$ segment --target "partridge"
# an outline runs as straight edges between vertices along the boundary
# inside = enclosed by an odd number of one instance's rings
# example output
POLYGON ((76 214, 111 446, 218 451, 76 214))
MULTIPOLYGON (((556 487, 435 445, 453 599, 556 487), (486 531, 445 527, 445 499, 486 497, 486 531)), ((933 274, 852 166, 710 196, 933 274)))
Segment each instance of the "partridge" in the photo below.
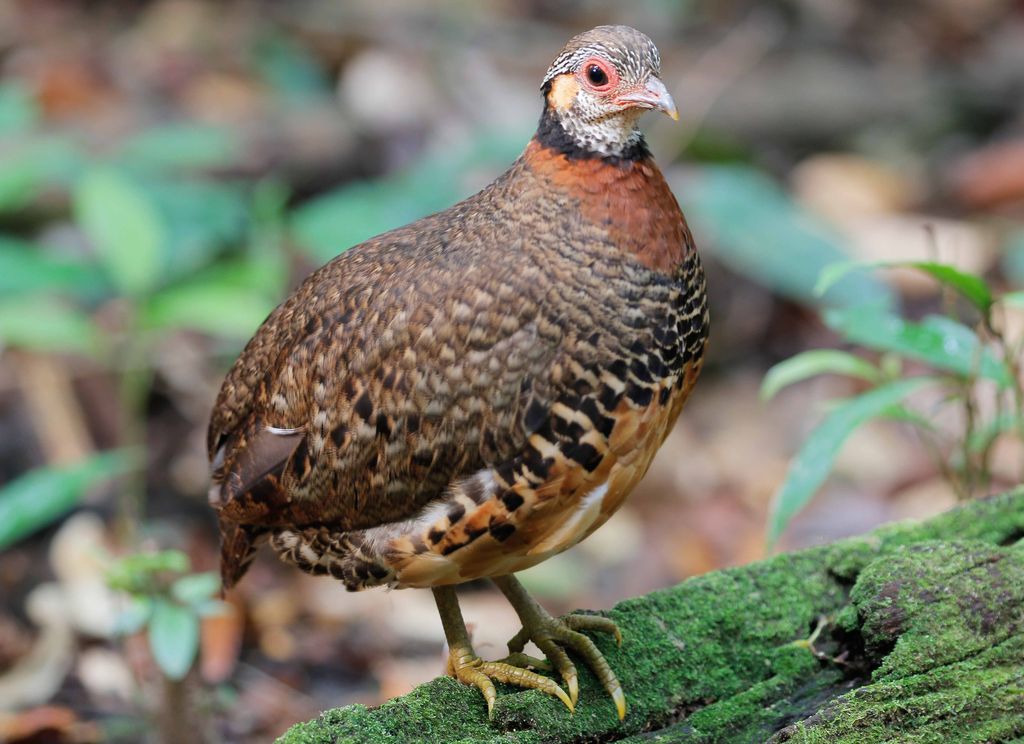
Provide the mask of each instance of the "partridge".
POLYGON ((496 697, 494 681, 544 690, 574 709, 578 695, 578 674, 568 650, 590 666, 624 717, 625 697, 615 674, 585 631, 619 632, 610 619, 592 614, 554 618, 529 596, 513 575, 571 547, 605 523, 646 472, 697 379, 709 326, 704 275, 688 226, 637 125, 645 110, 658 110, 678 120, 676 106, 661 80, 659 51, 645 34, 626 26, 601 26, 573 37, 553 61, 541 85, 544 105, 537 132, 511 167, 488 187, 450 208, 352 247, 309 276, 264 322, 225 378, 207 432, 213 479, 209 499, 220 520, 222 584, 228 589, 241 579, 259 546, 267 541, 283 560, 315 575, 332 575, 352 591, 378 586, 432 588, 449 647, 449 674, 480 689, 491 712, 496 697), (523 625, 503 661, 483 661, 473 651, 453 587, 478 578, 490 578, 511 602, 523 625), (535 641, 565 685, 538 673, 538 663, 521 653, 528 640, 535 641))

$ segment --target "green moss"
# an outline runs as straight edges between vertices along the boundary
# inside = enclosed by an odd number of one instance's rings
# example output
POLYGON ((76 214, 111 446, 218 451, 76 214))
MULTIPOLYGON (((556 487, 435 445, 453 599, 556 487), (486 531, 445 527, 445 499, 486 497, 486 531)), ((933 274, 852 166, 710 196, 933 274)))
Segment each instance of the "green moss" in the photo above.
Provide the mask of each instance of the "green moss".
POLYGON ((968 659, 901 678, 870 684, 838 698, 810 720, 801 723, 775 740, 804 744, 867 744, 885 741, 916 742, 994 742, 1024 736, 1024 637, 1017 635, 968 659))
POLYGON ((851 595, 851 605, 856 611, 867 654, 873 659, 872 683, 838 698, 812 720, 799 724, 785 741, 824 742, 919 741, 945 741, 954 730, 961 741, 997 741, 1024 734, 1024 549, 1000 548, 979 541, 959 542, 929 541, 897 548, 890 557, 870 563, 860 575, 851 595))
POLYGON ((921 729, 965 716, 982 741, 1004 731, 1024 736, 1024 704, 1011 691, 1022 689, 1019 624, 1016 637, 1010 627, 1020 611, 1024 573, 1021 549, 1003 548, 1024 536, 1024 494, 1024 490, 972 503, 925 523, 890 525, 866 536, 692 579, 678 586, 621 603, 610 612, 626 638, 620 650, 603 634, 593 637, 621 679, 629 702, 629 716, 620 724, 610 701, 590 675, 582 673, 579 706, 571 717, 559 702, 540 693, 503 687, 490 724, 479 692, 442 677, 376 709, 356 706, 329 711, 315 721, 295 726, 280 740, 287 744, 341 742, 514 742, 518 744, 572 741, 762 741, 774 735, 780 741, 874 741, 921 729), (816 657, 806 643, 820 616, 838 618, 815 641, 816 657))
POLYGON ((885 561, 871 563, 860 576, 851 596, 852 604, 857 608, 867 649, 881 661, 872 676, 877 680, 899 678, 965 659, 1024 631, 1024 551, 998 548, 979 542, 929 542, 899 548, 885 561))

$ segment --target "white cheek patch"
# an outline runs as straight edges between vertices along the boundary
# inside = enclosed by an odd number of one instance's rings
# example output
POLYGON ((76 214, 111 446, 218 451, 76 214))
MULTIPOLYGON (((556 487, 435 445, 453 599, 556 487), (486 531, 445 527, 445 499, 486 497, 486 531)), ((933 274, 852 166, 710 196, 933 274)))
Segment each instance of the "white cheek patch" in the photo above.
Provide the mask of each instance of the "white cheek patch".
POLYGON ((602 114, 595 103, 588 105, 587 94, 578 94, 574 106, 568 110, 556 112, 562 128, 581 149, 604 156, 613 157, 621 154, 641 141, 643 135, 637 127, 638 118, 644 113, 638 109, 620 110, 602 114), (593 110, 588 116, 588 107, 593 110))

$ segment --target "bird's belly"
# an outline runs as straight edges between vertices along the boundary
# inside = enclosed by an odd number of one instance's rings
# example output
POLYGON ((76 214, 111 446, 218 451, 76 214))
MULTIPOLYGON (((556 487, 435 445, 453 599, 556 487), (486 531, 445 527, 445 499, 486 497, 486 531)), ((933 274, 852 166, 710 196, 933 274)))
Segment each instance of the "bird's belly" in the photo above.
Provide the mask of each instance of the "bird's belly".
POLYGON ((402 587, 424 587, 460 583, 479 578, 499 576, 527 569, 575 545, 601 526, 621 505, 646 472, 654 456, 678 415, 691 385, 687 384, 675 389, 663 404, 657 402, 619 418, 601 463, 593 472, 581 475, 580 469, 558 475, 553 479, 534 488, 534 498, 507 517, 514 530, 510 537, 500 539, 501 533, 487 527, 503 514, 501 498, 492 498, 467 511, 458 525, 435 524, 432 529, 447 528, 448 533, 432 545, 415 534, 396 536, 387 562, 394 575, 394 585, 402 587))
POLYGON ((528 526, 523 530, 543 534, 535 543, 525 539, 513 545, 503 545, 489 536, 482 536, 468 545, 448 555, 434 551, 426 551, 409 555, 403 560, 395 574, 397 587, 425 587, 460 583, 479 578, 499 576, 521 571, 536 565, 576 544, 606 520, 602 510, 607 493, 607 483, 593 490, 574 508, 542 515, 534 525, 528 526))

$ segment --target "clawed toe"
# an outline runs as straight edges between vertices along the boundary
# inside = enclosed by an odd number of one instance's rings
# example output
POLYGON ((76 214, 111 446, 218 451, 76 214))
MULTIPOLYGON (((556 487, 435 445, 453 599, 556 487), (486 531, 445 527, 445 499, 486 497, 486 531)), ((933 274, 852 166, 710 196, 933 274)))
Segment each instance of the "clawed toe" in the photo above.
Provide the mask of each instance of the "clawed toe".
POLYGON ((578 675, 564 648, 567 648, 583 659, 613 700, 620 720, 624 719, 626 712, 625 698, 621 685, 604 656, 591 639, 575 628, 606 630, 615 636, 620 643, 621 635, 613 622, 606 618, 583 615, 570 615, 559 619, 552 618, 542 626, 541 637, 533 639, 562 675, 568 689, 570 698, 575 705, 578 699, 578 675), (591 623, 590 620, 607 620, 609 623, 591 623))
POLYGON ((485 661, 476 656, 470 643, 454 589, 446 586, 433 588, 449 647, 448 673, 463 683, 478 688, 486 700, 488 716, 492 716, 497 694, 494 682, 500 682, 527 689, 535 689, 557 698, 573 713, 579 694, 579 679, 576 667, 569 655, 568 650, 582 658, 614 701, 620 721, 626 715, 626 701, 620 683, 603 655, 591 639, 580 631, 596 631, 610 633, 620 645, 623 638, 616 624, 609 618, 595 615, 573 614, 555 619, 528 596, 522 586, 509 575, 494 580, 512 603, 523 624, 523 629, 509 641, 509 655, 503 660, 491 662, 485 661), (527 641, 534 642, 547 659, 539 659, 523 653, 527 641), (564 682, 565 690, 552 679, 537 673, 536 669, 556 671, 564 682))
POLYGON ((506 661, 498 662, 487 662, 474 655, 460 654, 453 650, 449 658, 449 673, 461 682, 475 687, 481 691, 487 704, 489 718, 493 716, 493 709, 496 698, 496 690, 492 682, 496 681, 528 689, 535 689, 558 698, 566 705, 570 712, 574 712, 574 703, 562 688, 551 679, 506 661))
POLYGON ((573 713, 575 703, 556 682, 526 668, 531 666, 541 668, 543 661, 519 654, 498 662, 487 662, 476 656, 471 645, 454 588, 447 586, 435 587, 433 591, 449 648, 447 672, 461 682, 479 689, 487 702, 488 718, 492 717, 497 694, 494 684, 495 681, 529 689, 535 689, 558 698, 573 713))
POLYGON ((605 632, 611 634, 615 638, 617 645, 621 647, 623 637, 616 623, 610 618, 598 615, 580 614, 568 614, 560 618, 571 630, 580 631, 605 632))
POLYGON ((546 671, 551 671, 551 665, 546 659, 542 659, 520 652, 511 652, 504 658, 497 661, 499 662, 509 664, 513 666, 531 669, 538 669, 546 671))
POLYGON ((622 636, 616 624, 609 618, 596 615, 572 614, 559 618, 554 618, 538 605, 511 576, 494 580, 515 608, 523 623, 523 628, 509 642, 510 657, 527 657, 522 653, 527 641, 534 642, 563 680, 572 705, 577 704, 579 687, 577 670, 566 650, 571 651, 582 659, 593 672, 614 702, 619 719, 624 719, 627 710, 625 698, 621 685, 604 656, 591 639, 580 631, 594 631, 610 633, 621 646, 622 636))

